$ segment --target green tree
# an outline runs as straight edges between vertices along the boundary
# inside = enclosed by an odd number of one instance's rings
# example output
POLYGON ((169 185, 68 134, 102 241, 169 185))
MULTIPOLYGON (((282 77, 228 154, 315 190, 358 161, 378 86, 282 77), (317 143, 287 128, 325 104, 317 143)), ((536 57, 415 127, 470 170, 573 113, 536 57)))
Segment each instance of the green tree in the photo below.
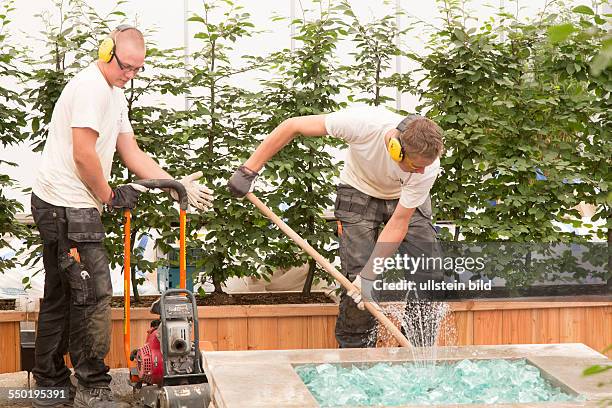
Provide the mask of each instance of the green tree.
POLYGON ((235 200, 227 191, 226 184, 238 161, 253 144, 254 138, 243 129, 242 119, 244 112, 245 100, 252 94, 238 85, 242 73, 252 70, 258 64, 255 58, 243 58, 239 63, 230 59, 230 55, 239 41, 255 33, 249 14, 240 6, 230 1, 204 2, 202 11, 188 19, 196 25, 198 31, 193 37, 198 40, 199 47, 192 55, 193 64, 189 69, 189 98, 191 105, 187 111, 188 122, 180 131, 181 137, 188 142, 188 159, 175 164, 193 170, 203 170, 208 186, 215 186, 215 201, 213 211, 192 217, 190 223, 191 237, 189 246, 201 250, 201 258, 195 266, 212 279, 216 293, 222 292, 222 283, 230 276, 258 275, 260 271, 261 253, 264 249, 267 237, 262 230, 266 224, 262 217, 235 200), (203 228, 207 231, 203 237, 196 233, 203 228))
MULTIPOLYGON (((6 85, 5 87, 4 82, 0 84, 0 143, 5 147, 18 144, 25 139, 24 128, 26 124, 24 110, 25 102, 16 90, 6 85)), ((16 66, 19 59, 23 57, 22 52, 16 47, 12 45, 8 30, 11 12, 14 11, 14 1, 3 2, 0 8, 0 78, 13 82, 21 82, 24 78, 24 73, 16 66)), ((14 189, 18 184, 6 174, 0 174, 0 249, 10 246, 9 237, 17 237, 22 238, 27 236, 27 230, 25 226, 16 222, 15 216, 18 211, 23 211, 23 206, 16 200, 6 197, 4 193, 5 189, 14 189)), ((0 259, 0 273, 16 266, 15 261, 11 259, 0 259)), ((18 164, 0 159, 0 165, 16 166, 18 164)))
POLYGON ((340 8, 349 19, 343 19, 348 36, 355 50, 351 53, 355 63, 342 68, 347 75, 345 84, 350 94, 348 98, 350 101, 361 102, 376 106, 391 102, 394 98, 384 95, 384 90, 397 91, 401 93, 408 92, 414 93, 415 89, 411 84, 410 73, 395 73, 389 74, 394 57, 413 55, 404 53, 396 44, 400 36, 408 32, 411 28, 400 30, 397 26, 394 15, 388 15, 368 23, 362 23, 353 11, 349 2, 345 0, 341 4, 340 8))
MULTIPOLYGON (((547 28, 551 51, 546 62, 554 71, 557 76, 584 84, 586 91, 593 95, 592 105, 594 110, 590 123, 593 128, 592 136, 582 147, 584 171, 589 177, 582 183, 577 186, 577 194, 586 202, 597 206, 592 221, 605 220, 604 227, 593 231, 599 238, 607 240, 608 245, 612 244, 612 201, 610 169, 610 159, 612 155, 611 118, 609 113, 612 109, 612 34, 605 26, 610 24, 610 15, 604 16, 597 13, 597 8, 609 2, 594 3, 595 9, 582 5, 566 11, 561 17, 563 22, 555 21, 547 28)), ((607 257, 608 275, 608 284, 612 286, 612 253, 607 257)))
MULTIPOLYGON (((571 46, 572 66, 559 61, 560 53, 547 42, 547 29, 557 16, 542 13, 538 21, 519 21, 508 14, 499 14, 500 21, 491 20, 475 28, 467 28, 461 2, 446 1, 441 9, 446 17, 445 28, 434 34, 430 44, 430 53, 421 59, 425 75, 422 107, 445 129, 448 153, 441 159, 443 174, 435 185, 433 195, 437 204, 439 218, 454 220, 464 237, 470 241, 558 242, 581 239, 574 234, 561 231, 556 222, 572 222, 577 226, 581 224, 578 212, 574 207, 582 200, 589 202, 602 191, 608 191, 609 174, 597 169, 610 160, 609 137, 602 128, 602 108, 596 88, 580 75, 570 75, 575 71, 584 71, 595 50, 588 47, 571 46)), ((530 260, 525 258, 524 267, 529 270, 530 260)), ((516 274, 516 279, 530 275, 516 274)))
MULTIPOLYGON (((335 55, 338 42, 346 33, 340 14, 346 7, 320 0, 318 14, 315 19, 308 19, 306 9, 301 18, 292 21, 296 29, 295 39, 301 45, 294 50, 284 49, 269 56, 270 68, 266 71, 275 73, 274 78, 261 81, 262 89, 253 100, 252 112, 258 112, 247 119, 247 132, 262 137, 268 134, 286 118, 331 112, 343 106, 338 100, 341 89, 341 75, 335 55)), ((284 221, 321 254, 330 259, 335 257, 333 228, 322 218, 323 211, 333 206, 334 185, 331 181, 338 175, 338 164, 329 150, 341 146, 340 140, 328 138, 297 138, 268 162, 262 175, 267 183, 267 188, 260 193, 271 208, 281 210, 284 221)), ((304 292, 309 293, 317 264, 274 228, 266 232, 271 238, 272 250, 267 255, 267 262, 276 267, 288 267, 309 263, 309 271, 304 292)))

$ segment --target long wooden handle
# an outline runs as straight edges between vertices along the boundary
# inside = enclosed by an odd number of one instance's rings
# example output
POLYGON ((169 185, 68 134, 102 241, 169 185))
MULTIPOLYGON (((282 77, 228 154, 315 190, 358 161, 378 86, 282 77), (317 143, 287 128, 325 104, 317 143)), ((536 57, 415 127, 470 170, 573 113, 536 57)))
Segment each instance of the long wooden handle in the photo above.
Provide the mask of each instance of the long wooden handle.
MULTIPOLYGON (((291 239, 308 254, 348 291, 355 291, 356 287, 327 260, 321 255, 309 244, 303 239, 290 227, 283 221, 260 200, 254 194, 250 192, 246 196, 263 214, 273 222, 291 239)), ((403 347, 411 347, 410 343, 397 327, 379 310, 370 302, 364 301, 365 308, 380 322, 384 325, 403 347)))

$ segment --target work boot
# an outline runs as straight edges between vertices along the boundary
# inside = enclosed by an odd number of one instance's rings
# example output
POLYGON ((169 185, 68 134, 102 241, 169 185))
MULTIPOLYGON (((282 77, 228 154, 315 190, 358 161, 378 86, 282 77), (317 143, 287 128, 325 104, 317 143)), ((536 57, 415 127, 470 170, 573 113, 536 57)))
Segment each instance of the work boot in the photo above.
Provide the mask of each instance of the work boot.
POLYGON ((99 388, 86 388, 79 384, 77 388, 76 395, 74 401, 74 408, 130 408, 130 403, 122 402, 115 401, 111 389, 107 387, 99 388))
POLYGON ((76 386, 70 382, 68 384, 68 389, 69 393, 67 401, 55 401, 47 399, 34 399, 31 404, 33 408, 59 408, 72 407, 76 392, 76 386))

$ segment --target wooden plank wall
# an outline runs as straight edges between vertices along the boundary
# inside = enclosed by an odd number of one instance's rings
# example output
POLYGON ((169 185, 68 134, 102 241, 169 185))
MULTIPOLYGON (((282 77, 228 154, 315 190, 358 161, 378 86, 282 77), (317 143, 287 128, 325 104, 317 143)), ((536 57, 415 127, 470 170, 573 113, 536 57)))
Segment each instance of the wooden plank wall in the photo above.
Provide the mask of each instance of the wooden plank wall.
MULTIPOLYGON (((601 306, 555 307, 548 305, 544 308, 526 308, 495 310, 455 310, 443 323, 438 345, 486 345, 519 344, 583 343, 601 353, 607 346, 612 344, 612 306, 605 305, 601 306)), ((395 342, 385 342, 384 346, 392 346, 395 342)), ((605 354, 612 359, 612 349, 605 354)))
POLYGON ((0 321, 0 373, 3 373, 20 371, 20 365, 19 326, 19 321, 0 321))
MULTIPOLYGON (((454 311, 443 325, 444 334, 439 340, 439 345, 468 345, 538 343, 583 343, 599 352, 612 343, 612 306, 611 302, 595 305, 587 303, 547 303, 510 305, 505 301, 498 304, 471 303, 453 306, 454 311)), ((291 305, 262 308, 254 306, 226 308, 200 308, 200 340, 209 341, 216 350, 244 350, 337 348, 334 334, 337 306, 333 305, 320 306, 318 310, 306 305, 291 305)), ((19 321, 24 317, 14 312, 12 318, 0 315, 0 373, 19 371, 19 321)), ((126 366, 123 348, 123 331, 122 310, 113 310, 112 342, 106 363, 113 368, 126 366)), ((132 348, 144 344, 150 322, 155 317, 144 310, 132 310, 131 342, 132 348)), ((393 341, 387 341, 385 346, 392 346, 393 341)), ((606 354, 612 358, 612 350, 606 354)))

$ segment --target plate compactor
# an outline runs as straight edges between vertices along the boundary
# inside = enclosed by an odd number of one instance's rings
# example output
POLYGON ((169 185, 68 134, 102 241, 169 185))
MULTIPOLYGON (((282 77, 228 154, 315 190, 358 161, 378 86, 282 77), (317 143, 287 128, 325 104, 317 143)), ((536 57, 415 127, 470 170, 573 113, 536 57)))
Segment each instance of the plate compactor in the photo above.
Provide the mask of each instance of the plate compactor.
POLYGON ((186 212, 188 205, 187 193, 183 185, 175 180, 141 180, 136 182, 150 189, 156 188, 173 189, 179 194, 180 216, 180 244, 179 249, 180 289, 169 289, 162 293, 160 299, 153 303, 150 312, 160 317, 152 322, 144 346, 130 351, 130 244, 131 237, 130 232, 131 214, 130 210, 125 210, 124 247, 124 350, 130 371, 130 382, 137 396, 146 408, 207 408, 210 402, 210 395, 207 378, 202 367, 202 358, 199 346, 199 332, 196 301, 194 295, 186 289, 186 265, 185 242, 186 212))

